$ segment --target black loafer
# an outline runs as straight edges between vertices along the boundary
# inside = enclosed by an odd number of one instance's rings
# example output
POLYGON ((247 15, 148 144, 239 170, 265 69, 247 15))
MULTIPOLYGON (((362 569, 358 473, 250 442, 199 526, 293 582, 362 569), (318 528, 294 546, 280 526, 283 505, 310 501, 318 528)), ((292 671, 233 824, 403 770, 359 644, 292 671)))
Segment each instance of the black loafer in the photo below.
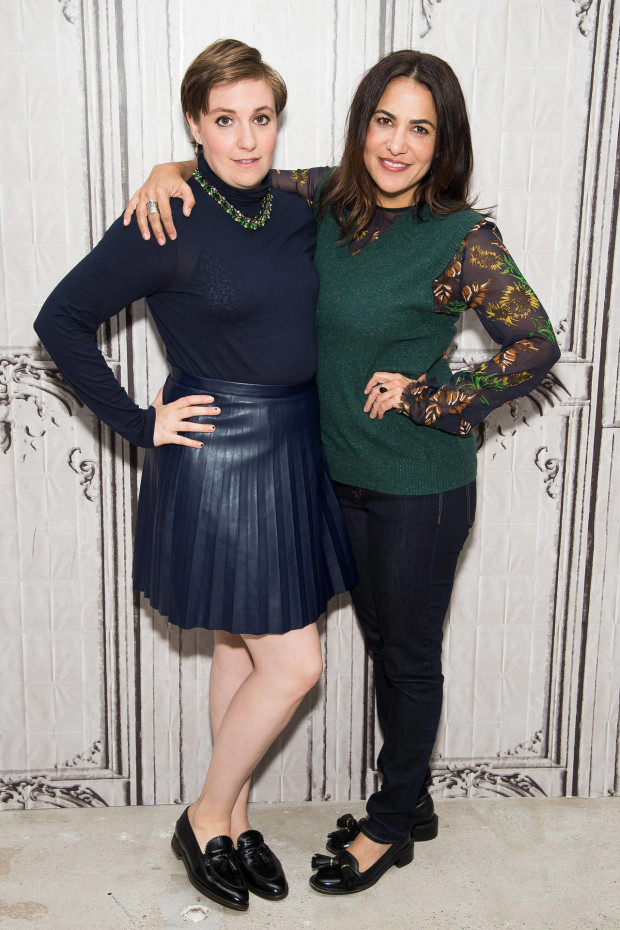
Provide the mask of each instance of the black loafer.
MULTIPOLYGON (((434 839, 438 834, 438 818, 434 811, 433 801, 429 793, 425 792, 418 800, 416 807, 416 822, 410 837, 417 843, 434 839)), ((365 819, 356 820, 350 813, 344 815, 337 820, 337 830, 328 834, 326 847, 329 852, 335 855, 346 849, 359 833, 365 819)))
POLYGON ((171 844, 174 854, 183 861, 191 884, 205 896, 222 905, 237 910, 247 910, 249 905, 249 896, 247 887, 241 871, 232 840, 229 836, 216 836, 207 843, 205 853, 201 851, 190 824, 186 809, 177 822, 171 844))
POLYGON ((264 841, 262 834, 258 831, 251 829, 240 834, 237 840, 237 856, 240 867, 247 886, 250 891, 269 900, 279 900, 285 898, 288 893, 288 884, 280 861, 264 841))
POLYGON ((362 891, 374 885, 393 864, 400 868, 410 863, 414 855, 414 842, 409 834, 400 841, 391 845, 375 864, 363 872, 359 872, 359 864, 356 858, 346 850, 340 853, 333 859, 320 854, 313 856, 312 865, 318 871, 309 880, 312 888, 321 893, 335 895, 351 894, 362 891))

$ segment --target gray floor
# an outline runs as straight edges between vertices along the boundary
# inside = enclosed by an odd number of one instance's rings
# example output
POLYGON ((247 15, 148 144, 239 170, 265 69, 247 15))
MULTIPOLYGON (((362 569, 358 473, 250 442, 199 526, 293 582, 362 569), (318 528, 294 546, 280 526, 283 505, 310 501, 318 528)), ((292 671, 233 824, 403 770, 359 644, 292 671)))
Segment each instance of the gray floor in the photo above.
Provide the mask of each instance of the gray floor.
POLYGON ((322 850, 324 835, 345 808, 361 815, 362 804, 253 805, 252 824, 263 831, 283 862, 289 878, 290 893, 286 901, 269 903, 252 895, 249 912, 237 914, 210 903, 188 884, 182 864, 172 856, 169 845, 171 830, 181 808, 167 807, 13 811, 0 814, 0 926, 9 930, 31 930, 35 926, 64 930, 171 930, 195 924, 204 930, 307 930, 401 930, 606 930, 620 927, 620 798, 595 800, 437 801, 441 832, 435 841, 417 845, 413 864, 401 870, 391 869, 374 888, 360 894, 337 899, 315 894, 307 884, 311 852, 322 850))

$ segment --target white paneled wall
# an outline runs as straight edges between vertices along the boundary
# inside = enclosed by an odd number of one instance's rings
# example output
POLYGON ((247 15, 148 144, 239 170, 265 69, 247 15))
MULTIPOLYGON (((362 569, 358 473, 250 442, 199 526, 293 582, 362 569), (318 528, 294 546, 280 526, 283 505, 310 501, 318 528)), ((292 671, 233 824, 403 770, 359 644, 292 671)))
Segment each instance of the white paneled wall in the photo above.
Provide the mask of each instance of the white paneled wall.
MULTIPOLYGON (((49 290, 103 233, 153 163, 192 154, 177 96, 181 77, 193 56, 217 37, 232 36, 256 45, 286 79, 290 94, 275 157, 279 168, 335 163, 341 150, 348 103, 360 77, 384 52, 413 46, 447 58, 460 77, 470 107, 476 157, 475 185, 481 206, 494 207, 505 241, 552 317, 564 358, 531 398, 496 411, 479 432, 479 505, 476 526, 464 552, 445 634, 446 701, 433 766, 435 789, 452 796, 618 794, 620 489, 617 445, 619 410, 620 260, 617 253, 618 64, 620 12, 612 0, 322 0, 309 5, 278 0, 149 0, 20 0, 0 7, 0 67, 5 91, 0 119, 0 488, 2 495, 0 610, 0 801, 6 808, 167 802, 191 799, 201 784, 209 760, 208 683, 212 638, 204 631, 179 632, 132 594, 129 568, 140 455, 96 422, 67 389, 33 336, 32 321, 49 290)), ((252 788, 255 800, 362 798, 376 785, 375 758, 380 738, 374 718, 372 674, 349 601, 342 595, 321 622, 326 674, 261 765, 252 788)), ((102 331, 102 344, 118 376, 140 404, 153 397, 166 374, 160 347, 143 306, 136 305, 102 331)), ((452 361, 459 367, 488 351, 488 340, 476 322, 466 321, 452 361)))

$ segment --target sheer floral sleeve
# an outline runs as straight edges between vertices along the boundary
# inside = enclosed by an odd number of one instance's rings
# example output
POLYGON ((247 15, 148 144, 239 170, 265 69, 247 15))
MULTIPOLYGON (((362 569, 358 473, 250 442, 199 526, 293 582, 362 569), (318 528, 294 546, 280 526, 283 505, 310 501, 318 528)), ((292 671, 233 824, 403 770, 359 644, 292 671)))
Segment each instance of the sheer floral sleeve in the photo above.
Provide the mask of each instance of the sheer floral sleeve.
POLYGON ((471 369, 456 372, 447 384, 411 382, 405 389, 398 410, 420 425, 427 425, 452 434, 466 435, 494 409, 533 390, 560 356, 552 325, 539 301, 504 245, 499 231, 491 221, 485 220, 471 230, 448 266, 433 282, 434 312, 456 316, 468 309, 473 309, 487 332, 501 347, 494 357, 471 369))
POLYGON ((315 167, 306 169, 284 170, 272 169, 271 174, 272 186, 277 189, 304 196, 311 204, 321 179, 332 169, 328 167, 315 167))

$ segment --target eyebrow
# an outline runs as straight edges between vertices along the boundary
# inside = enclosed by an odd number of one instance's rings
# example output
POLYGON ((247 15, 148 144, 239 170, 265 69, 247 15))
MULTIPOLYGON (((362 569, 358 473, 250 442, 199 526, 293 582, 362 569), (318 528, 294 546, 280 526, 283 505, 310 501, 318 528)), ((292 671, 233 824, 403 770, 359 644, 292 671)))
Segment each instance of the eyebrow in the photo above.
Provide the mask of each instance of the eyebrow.
MULTIPOLYGON (((216 113, 214 112, 229 114, 235 114, 237 111, 233 109, 220 107, 216 107, 209 111, 209 113, 216 113)), ((253 115, 265 110, 273 113, 273 108, 266 104, 256 108, 253 112, 253 115)))
MULTIPOLYGON (((435 128, 435 126, 430 120, 424 119, 413 119, 409 121, 410 125, 418 125, 425 124, 435 128)), ((376 110, 374 115, 381 113, 393 120, 398 119, 395 115, 385 109, 380 108, 376 110)))

